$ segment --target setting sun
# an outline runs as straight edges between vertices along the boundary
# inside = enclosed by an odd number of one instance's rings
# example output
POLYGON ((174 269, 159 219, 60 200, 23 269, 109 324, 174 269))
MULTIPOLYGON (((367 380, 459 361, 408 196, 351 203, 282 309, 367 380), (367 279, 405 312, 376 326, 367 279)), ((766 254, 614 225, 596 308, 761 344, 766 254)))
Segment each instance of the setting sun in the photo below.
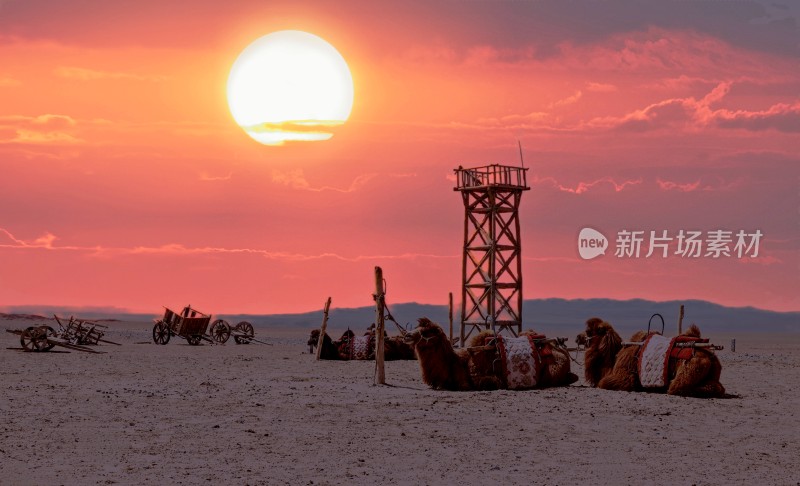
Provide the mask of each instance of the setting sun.
POLYGON ((311 141, 326 140, 332 137, 331 127, 344 123, 349 116, 353 101, 353 82, 347 63, 335 48, 320 37, 301 31, 278 31, 262 37, 250 44, 237 58, 230 72, 227 87, 228 102, 233 118, 254 140, 267 145, 279 145, 289 141, 311 141))

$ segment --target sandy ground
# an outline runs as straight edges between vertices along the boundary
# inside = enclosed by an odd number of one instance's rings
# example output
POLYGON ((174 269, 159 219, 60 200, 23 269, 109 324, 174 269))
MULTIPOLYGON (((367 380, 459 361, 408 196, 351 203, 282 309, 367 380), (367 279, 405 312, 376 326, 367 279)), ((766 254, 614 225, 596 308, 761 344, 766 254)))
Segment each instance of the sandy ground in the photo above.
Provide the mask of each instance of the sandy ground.
MULTIPOLYGON (((148 323, 115 323, 107 337, 125 345, 100 347, 108 354, 23 353, 4 348, 18 346, 18 337, 1 333, 0 484, 492 484, 737 484, 752 480, 762 484, 800 484, 800 335, 737 335, 737 353, 729 352, 730 336, 709 336, 722 345, 723 383, 737 399, 707 400, 597 390, 578 384, 566 388, 520 392, 453 393, 428 390, 421 382, 417 362, 387 362, 387 386, 373 386, 374 362, 316 362, 306 351, 307 330, 256 330, 270 345, 190 346, 178 339, 165 346, 134 343, 151 341, 148 323)), ((27 327, 28 322, 1 321, 0 328, 27 327)))

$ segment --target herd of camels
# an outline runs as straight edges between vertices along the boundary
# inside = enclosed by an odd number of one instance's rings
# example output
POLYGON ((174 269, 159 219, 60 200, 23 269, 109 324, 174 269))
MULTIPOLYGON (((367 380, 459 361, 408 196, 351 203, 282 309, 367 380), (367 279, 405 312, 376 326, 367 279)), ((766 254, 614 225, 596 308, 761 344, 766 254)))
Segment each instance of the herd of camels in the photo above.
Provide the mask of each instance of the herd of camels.
MULTIPOLYGON (((455 348, 441 327, 427 318, 419 318, 417 328, 396 337, 384 336, 385 360, 418 359, 423 382, 434 389, 456 391, 545 388, 571 385, 580 379, 570 369, 572 359, 562 339, 549 339, 532 331, 526 331, 514 338, 495 336, 491 330, 482 331, 470 339, 466 347, 455 348)), ((610 323, 596 317, 587 320, 585 330, 578 338, 585 343, 584 362, 584 381, 591 386, 609 390, 654 392, 688 397, 711 398, 725 398, 725 390, 720 381, 721 365, 712 345, 701 338, 699 329, 694 325, 677 337, 669 339, 656 332, 638 331, 625 343, 610 323)), ((338 341, 334 341, 326 334, 319 340, 320 330, 313 330, 308 343, 310 351, 320 345, 320 359, 346 360, 355 359, 374 359, 375 330, 371 328, 364 336, 357 336, 349 329, 338 341)))

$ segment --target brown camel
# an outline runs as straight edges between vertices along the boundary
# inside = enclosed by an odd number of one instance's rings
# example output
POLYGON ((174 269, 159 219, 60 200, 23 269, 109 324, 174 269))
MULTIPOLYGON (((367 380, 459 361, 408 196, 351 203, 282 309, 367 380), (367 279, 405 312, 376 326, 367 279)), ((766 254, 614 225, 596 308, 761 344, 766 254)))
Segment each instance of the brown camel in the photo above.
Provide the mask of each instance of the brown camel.
MULTIPOLYGON (((324 336, 322 342, 322 348, 320 354, 320 359, 327 360, 345 360, 349 359, 348 354, 344 352, 344 344, 348 336, 352 336, 353 332, 348 330, 339 341, 333 341, 327 333, 324 336)), ((315 348, 318 344, 319 340, 320 330, 318 329, 312 330, 307 344, 309 347, 309 352, 313 353, 315 348)))
MULTIPOLYGON (((488 340, 494 343, 492 331, 483 331, 471 339, 467 348, 454 349, 441 327, 426 318, 421 318, 417 327, 405 336, 406 341, 413 344, 420 366, 423 381, 433 389, 460 391, 508 389, 508 381, 501 362, 501 354, 495 344, 484 345, 488 340)), ((554 346, 552 340, 539 340, 537 344, 537 353, 541 362, 536 368, 534 388, 570 385, 579 379, 570 371, 570 360, 568 352, 561 346, 554 346)))
MULTIPOLYGON (((387 332, 384 329, 384 360, 417 360, 413 347, 405 341, 403 336, 389 336, 387 332)), ((372 342, 374 345, 374 337, 376 329, 376 325, 372 323, 365 334, 372 336, 372 342)))
MULTIPOLYGON (((364 359, 375 360, 375 340, 374 331, 365 333, 369 338, 368 350, 366 355, 358 354, 354 351, 355 334, 349 328, 338 341, 334 341, 326 334, 323 340, 323 348, 319 359, 334 360, 360 360, 364 359)), ((388 361, 397 360, 412 360, 416 359, 412 346, 403 341, 403 337, 392 337, 386 336, 384 342, 384 359, 388 361)), ((319 329, 311 330, 311 335, 307 343, 309 347, 309 352, 313 353, 319 339, 319 329)))
MULTIPOLYGON (((639 365, 641 345, 624 345, 621 338, 609 323, 595 317, 586 321, 586 334, 589 341, 585 353, 585 379, 592 385, 603 389, 627 391, 650 391, 690 397, 717 398, 725 397, 725 390, 720 382, 721 366, 719 359, 712 350, 705 348, 694 348, 684 349, 684 355, 668 359, 667 383, 666 387, 646 388, 642 386, 639 374, 639 365)), ((682 335, 687 339, 700 338, 700 329, 694 324, 682 335)), ((632 335, 631 342, 643 342, 648 336, 646 332, 640 331, 632 335)))

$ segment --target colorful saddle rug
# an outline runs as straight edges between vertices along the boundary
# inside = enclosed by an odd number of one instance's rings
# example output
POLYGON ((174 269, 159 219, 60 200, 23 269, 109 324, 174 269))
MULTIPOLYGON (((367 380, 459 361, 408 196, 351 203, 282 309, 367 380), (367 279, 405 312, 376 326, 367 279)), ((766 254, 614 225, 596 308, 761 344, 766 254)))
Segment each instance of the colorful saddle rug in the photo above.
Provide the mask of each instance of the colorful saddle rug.
POLYGON ((351 342, 350 359, 357 360, 368 360, 374 358, 374 352, 372 348, 372 343, 371 336, 367 335, 355 336, 351 342))
POLYGON ((517 390, 534 388, 537 384, 537 379, 541 358, 532 337, 524 336, 509 338, 497 335, 497 345, 500 352, 504 375, 508 389, 517 390))

